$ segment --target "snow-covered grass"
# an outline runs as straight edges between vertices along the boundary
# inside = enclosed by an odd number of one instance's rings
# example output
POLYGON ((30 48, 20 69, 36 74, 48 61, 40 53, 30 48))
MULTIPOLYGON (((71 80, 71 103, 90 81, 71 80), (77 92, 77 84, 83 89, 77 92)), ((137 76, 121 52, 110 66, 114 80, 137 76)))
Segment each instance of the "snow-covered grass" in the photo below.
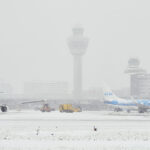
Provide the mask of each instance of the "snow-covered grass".
POLYGON ((31 111, 17 112, 14 111, 3 114, 2 112, 0 115, 0 150, 55 150, 53 149, 60 150, 142 150, 150 150, 150 118, 149 114, 139 115, 135 113, 128 115, 122 113, 118 115, 106 112, 92 112, 70 113, 71 114, 57 112, 43 113, 36 111, 31 111), (94 131, 94 125, 97 129, 97 131, 94 131))

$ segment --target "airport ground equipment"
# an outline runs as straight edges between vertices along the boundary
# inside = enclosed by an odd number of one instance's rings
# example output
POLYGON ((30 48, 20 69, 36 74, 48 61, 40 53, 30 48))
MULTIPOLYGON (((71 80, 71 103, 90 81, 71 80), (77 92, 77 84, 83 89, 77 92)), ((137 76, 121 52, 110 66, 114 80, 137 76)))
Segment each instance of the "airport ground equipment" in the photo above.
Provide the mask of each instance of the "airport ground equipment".
POLYGON ((76 108, 78 107, 73 107, 72 104, 61 104, 59 107, 59 111, 62 112, 72 113, 75 112, 81 112, 82 111, 80 107, 76 108))
POLYGON ((39 100, 41 101, 33 101, 23 102, 22 104, 36 103, 42 102, 43 103, 41 109, 40 107, 40 111, 45 112, 49 112, 55 109, 50 108, 49 104, 44 100, 39 100))
POLYGON ((44 104, 43 105, 40 109, 40 111, 45 112, 50 112, 51 111, 51 107, 50 109, 49 104, 46 103, 44 104))

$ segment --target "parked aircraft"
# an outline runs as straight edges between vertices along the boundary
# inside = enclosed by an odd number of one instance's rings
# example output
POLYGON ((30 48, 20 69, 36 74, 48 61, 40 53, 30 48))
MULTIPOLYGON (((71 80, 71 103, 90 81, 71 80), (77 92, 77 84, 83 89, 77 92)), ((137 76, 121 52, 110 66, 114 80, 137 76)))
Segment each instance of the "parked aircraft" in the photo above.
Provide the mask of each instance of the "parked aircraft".
POLYGON ((134 109, 137 108, 137 104, 133 101, 132 100, 128 100, 121 98, 117 97, 111 90, 107 88, 108 89, 103 89, 104 103, 109 105, 113 106, 114 110, 114 111, 118 112, 123 110, 127 110, 127 112, 129 112, 134 109))
POLYGON ((141 113, 147 112, 150 108, 150 99, 138 99, 134 102, 136 102, 138 108, 138 112, 141 113))
POLYGON ((132 110, 136 110, 140 113, 142 113, 147 112, 150 108, 150 100, 146 99, 125 99, 118 97, 108 88, 104 88, 103 90, 104 98, 104 103, 113 106, 115 112, 116 111, 119 112, 117 111, 127 110, 127 112, 130 112, 132 110))

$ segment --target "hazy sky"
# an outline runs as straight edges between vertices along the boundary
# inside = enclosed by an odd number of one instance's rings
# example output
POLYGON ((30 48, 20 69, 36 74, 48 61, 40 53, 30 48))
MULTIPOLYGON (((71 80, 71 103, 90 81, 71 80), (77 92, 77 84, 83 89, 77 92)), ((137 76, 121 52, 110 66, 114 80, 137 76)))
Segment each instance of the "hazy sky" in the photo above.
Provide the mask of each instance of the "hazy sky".
POLYGON ((116 89, 129 86, 129 78, 124 72, 127 66, 128 59, 131 57, 138 57, 141 61, 141 66, 150 72, 150 0, 66 0, 1 0, 0 3, 0 78, 11 83, 15 87, 15 91, 19 91, 23 82, 28 81, 36 80, 45 81, 62 80, 67 81, 72 84, 73 72, 73 60, 68 48, 66 40, 72 33, 72 27, 77 24, 81 24, 85 30, 85 35, 91 39, 86 53, 83 58, 83 80, 84 88, 92 86, 100 86, 101 80, 107 82, 112 88, 116 89))

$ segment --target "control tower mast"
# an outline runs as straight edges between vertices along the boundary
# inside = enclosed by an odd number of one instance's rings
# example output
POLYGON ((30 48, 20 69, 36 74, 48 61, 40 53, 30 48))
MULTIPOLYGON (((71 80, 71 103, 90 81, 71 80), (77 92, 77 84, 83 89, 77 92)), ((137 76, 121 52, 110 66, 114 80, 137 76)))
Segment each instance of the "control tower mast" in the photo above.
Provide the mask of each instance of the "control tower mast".
POLYGON ((74 62, 74 66, 72 67, 74 67, 73 71, 74 77, 74 87, 73 91, 74 99, 76 100, 80 100, 82 96, 82 57, 85 53, 88 45, 88 38, 83 36, 84 29, 83 28, 78 26, 79 27, 75 27, 71 30, 73 31, 73 35, 68 39, 68 44, 70 51, 73 56, 74 62))

